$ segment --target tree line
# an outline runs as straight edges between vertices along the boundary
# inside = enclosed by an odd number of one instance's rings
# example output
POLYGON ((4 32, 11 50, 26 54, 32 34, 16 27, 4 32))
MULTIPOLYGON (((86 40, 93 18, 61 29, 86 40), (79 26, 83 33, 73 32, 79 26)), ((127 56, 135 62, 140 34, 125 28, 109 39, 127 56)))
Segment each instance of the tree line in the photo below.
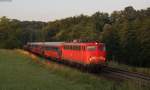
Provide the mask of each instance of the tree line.
POLYGON ((66 41, 76 39, 88 40, 95 41, 99 41, 105 43, 107 52, 108 52, 107 56, 108 60, 113 60, 122 63, 124 63, 137 66, 141 66, 150 67, 150 8, 138 10, 135 10, 132 6, 128 6, 130 7, 126 7, 124 10, 118 11, 114 11, 114 12, 110 14, 102 12, 97 12, 90 16, 85 15, 81 15, 67 18, 59 20, 47 22, 35 21, 21 21, 14 19, 9 19, 5 16, 0 18, 0 48, 10 48, 8 49, 17 48, 21 48, 28 42, 34 42, 38 41, 42 42, 47 41, 66 41))

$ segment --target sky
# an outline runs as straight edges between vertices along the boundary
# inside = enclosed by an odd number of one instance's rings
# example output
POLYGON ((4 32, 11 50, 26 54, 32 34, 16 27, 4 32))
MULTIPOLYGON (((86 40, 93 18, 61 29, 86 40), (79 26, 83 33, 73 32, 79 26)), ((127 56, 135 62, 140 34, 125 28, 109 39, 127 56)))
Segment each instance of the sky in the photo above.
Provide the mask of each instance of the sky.
POLYGON ((60 19, 68 17, 75 16, 83 14, 87 15, 91 15, 98 11, 103 12, 111 13, 116 10, 122 10, 126 7, 128 6, 132 6, 136 9, 145 9, 149 7, 150 7, 150 0, 0 0, 0 17, 5 16, 12 19, 26 20, 31 21, 53 21, 57 19, 60 19))

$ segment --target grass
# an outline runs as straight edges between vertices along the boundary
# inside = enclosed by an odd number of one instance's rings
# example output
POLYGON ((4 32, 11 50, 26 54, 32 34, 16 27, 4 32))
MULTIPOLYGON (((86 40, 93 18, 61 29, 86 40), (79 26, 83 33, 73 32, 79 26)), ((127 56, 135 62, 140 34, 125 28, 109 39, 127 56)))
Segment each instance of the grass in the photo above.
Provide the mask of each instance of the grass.
POLYGON ((133 72, 142 73, 150 76, 150 68, 137 67, 131 66, 125 64, 121 64, 117 62, 113 61, 109 61, 108 64, 109 66, 121 69, 126 70, 133 72))
POLYGON ((67 66, 57 64, 53 62, 51 62, 47 63, 44 59, 39 58, 31 54, 31 56, 29 53, 19 50, 0 50, 0 90, 149 90, 149 88, 146 88, 139 85, 134 84, 131 82, 126 81, 121 83, 122 82, 118 82, 103 78, 98 77, 87 73, 80 72, 79 70, 67 67, 67 66))

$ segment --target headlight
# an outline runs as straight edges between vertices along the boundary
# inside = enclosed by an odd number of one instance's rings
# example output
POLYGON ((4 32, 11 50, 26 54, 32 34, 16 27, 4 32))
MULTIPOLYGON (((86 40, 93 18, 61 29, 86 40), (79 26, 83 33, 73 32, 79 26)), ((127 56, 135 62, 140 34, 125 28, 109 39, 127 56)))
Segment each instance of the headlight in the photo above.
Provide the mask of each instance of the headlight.
POLYGON ((91 57, 90 56, 89 61, 96 60, 96 57, 91 57))
POLYGON ((91 57, 90 56, 89 61, 96 60, 105 60, 105 57, 101 56, 99 57, 91 57))
POLYGON ((89 58, 89 61, 92 61, 92 58, 89 58))
POLYGON ((102 57, 99 57, 100 60, 105 60, 107 58, 100 56, 102 57))

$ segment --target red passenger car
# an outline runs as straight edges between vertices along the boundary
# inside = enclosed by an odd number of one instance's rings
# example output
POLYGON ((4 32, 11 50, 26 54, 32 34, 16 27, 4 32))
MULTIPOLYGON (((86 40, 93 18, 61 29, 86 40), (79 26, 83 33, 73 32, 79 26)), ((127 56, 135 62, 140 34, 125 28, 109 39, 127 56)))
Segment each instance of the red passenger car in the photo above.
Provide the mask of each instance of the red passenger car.
POLYGON ((25 46, 27 50, 28 50, 36 54, 42 55, 43 53, 43 42, 30 42, 29 44, 28 42, 26 46, 25 46))
POLYGON ((62 47, 61 49, 62 45, 63 42, 46 42, 43 44, 44 50, 44 51, 43 55, 48 58, 56 59, 60 60, 62 55, 62 49, 61 51, 62 47))

